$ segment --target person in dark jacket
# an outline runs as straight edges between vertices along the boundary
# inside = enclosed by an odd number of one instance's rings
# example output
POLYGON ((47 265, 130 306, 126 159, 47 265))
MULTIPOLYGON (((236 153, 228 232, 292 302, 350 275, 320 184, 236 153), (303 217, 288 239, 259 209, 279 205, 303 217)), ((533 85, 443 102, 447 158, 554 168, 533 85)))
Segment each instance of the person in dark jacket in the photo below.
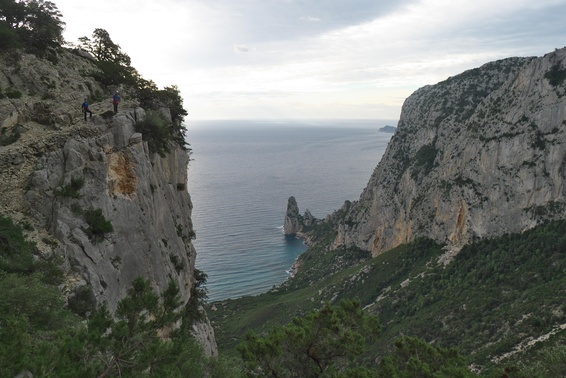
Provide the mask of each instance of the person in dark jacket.
POLYGON ((117 113, 118 111, 118 105, 120 102, 120 97, 118 93, 119 92, 115 92, 113 99, 114 113, 117 113))
POLYGON ((86 122, 87 118, 87 113, 91 114, 90 115, 90 118, 92 118, 92 111, 90 111, 88 101, 87 103, 87 98, 85 98, 83 103, 82 106, 82 111, 84 115, 84 119, 86 122))

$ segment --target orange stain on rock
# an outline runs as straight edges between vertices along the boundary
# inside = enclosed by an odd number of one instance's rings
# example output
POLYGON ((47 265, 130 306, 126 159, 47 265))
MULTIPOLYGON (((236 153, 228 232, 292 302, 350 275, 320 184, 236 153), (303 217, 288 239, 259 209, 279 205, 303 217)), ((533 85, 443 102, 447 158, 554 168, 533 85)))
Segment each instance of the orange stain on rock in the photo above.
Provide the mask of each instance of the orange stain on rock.
POLYGON ((134 172, 133 165, 127 155, 118 152, 108 155, 108 186, 109 194, 114 195, 129 195, 136 192, 137 179, 134 172))

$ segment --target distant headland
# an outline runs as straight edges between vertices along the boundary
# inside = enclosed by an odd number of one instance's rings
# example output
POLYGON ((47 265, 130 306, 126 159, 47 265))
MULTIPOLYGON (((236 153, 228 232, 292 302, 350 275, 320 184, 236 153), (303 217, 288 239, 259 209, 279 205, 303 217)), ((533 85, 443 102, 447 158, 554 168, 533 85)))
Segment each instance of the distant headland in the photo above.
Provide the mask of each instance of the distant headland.
POLYGON ((382 132, 391 133, 395 133, 396 131, 396 127, 387 125, 385 126, 380 128, 379 131, 382 132))

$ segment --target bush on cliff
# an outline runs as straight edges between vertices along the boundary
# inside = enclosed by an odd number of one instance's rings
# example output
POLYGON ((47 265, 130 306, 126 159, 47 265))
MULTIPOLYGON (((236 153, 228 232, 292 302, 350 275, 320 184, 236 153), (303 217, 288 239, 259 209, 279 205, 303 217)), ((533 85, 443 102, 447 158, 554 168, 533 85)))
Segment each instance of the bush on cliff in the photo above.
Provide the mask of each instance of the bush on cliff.
POLYGON ((566 69, 562 68, 558 63, 551 68, 551 70, 547 72, 544 76, 549 82, 552 86, 557 87, 563 84, 566 79, 566 69))
POLYGON ((187 143, 185 139, 187 129, 183 126, 184 118, 188 113, 183 107, 183 100, 181 96, 178 87, 174 85, 160 90, 158 88, 154 82, 139 78, 136 83, 136 92, 142 108, 149 110, 158 111, 163 108, 168 108, 171 114, 171 119, 166 121, 171 123, 169 126, 169 139, 187 151, 187 143))
POLYGON ((156 153, 163 157, 170 151, 170 143, 173 139, 172 133, 171 124, 167 122, 161 114, 157 112, 148 112, 146 117, 144 120, 136 122, 135 126, 135 130, 143 134, 143 140, 147 142, 151 153, 156 153))
POLYGON ((54 189, 53 192, 55 196, 58 196, 71 198, 78 199, 82 197, 80 191, 84 185, 84 178, 80 177, 72 177, 70 183, 66 184, 54 189))
POLYGON ((11 219, 0 216, 0 271, 11 273, 31 273, 33 270, 33 256, 32 256, 34 245, 25 239, 20 228, 13 223, 11 219))
POLYGON ((96 242, 102 239, 106 233, 109 233, 113 231, 113 227, 110 221, 107 220, 104 216, 101 209, 88 208, 90 209, 85 210, 84 213, 85 220, 89 227, 85 231, 86 233, 93 242, 96 242))

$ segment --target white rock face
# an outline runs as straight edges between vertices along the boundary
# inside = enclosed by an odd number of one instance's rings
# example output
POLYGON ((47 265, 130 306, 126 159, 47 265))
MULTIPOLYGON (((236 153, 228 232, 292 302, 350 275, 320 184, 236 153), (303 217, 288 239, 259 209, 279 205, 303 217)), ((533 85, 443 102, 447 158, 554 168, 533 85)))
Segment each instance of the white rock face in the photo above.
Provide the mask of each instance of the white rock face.
POLYGON ((561 49, 540 58, 512 58, 490 63, 434 85, 419 89, 405 101, 398 127, 383 157, 358 201, 343 208, 345 215, 340 217, 340 224, 334 246, 355 245, 375 255, 420 236, 427 236, 452 246, 460 246, 472 240, 526 230, 547 219, 565 218, 566 214, 565 184, 566 174, 566 81, 552 84, 550 78, 566 74, 566 49, 561 49))
POLYGON ((93 287, 96 297, 108 304, 109 309, 113 312, 118 301, 124 297, 133 280, 139 276, 150 279, 158 289, 165 289, 171 277, 178 281, 183 298, 190 298, 191 274, 194 268, 195 253, 189 234, 192 230, 191 215, 192 205, 186 189, 188 155, 179 148, 162 158, 158 155, 150 156, 145 143, 127 144, 134 132, 133 120, 143 118, 144 110, 139 109, 126 112, 127 117, 115 118, 108 129, 106 125, 97 127, 101 133, 97 137, 85 139, 73 138, 67 141, 62 148, 46 154, 39 159, 38 169, 31 174, 32 187, 24 194, 30 205, 29 211, 36 219, 45 221, 44 225, 63 245, 64 253, 72 266, 82 272, 83 279, 93 287), (111 222, 114 230, 98 242, 90 240, 86 231, 89 227, 86 223, 84 216, 73 211, 77 207, 85 210, 90 208, 102 209, 103 216, 111 222), (84 185, 80 191, 81 199, 54 195, 54 189, 70 184, 72 179, 84 179, 84 185))

